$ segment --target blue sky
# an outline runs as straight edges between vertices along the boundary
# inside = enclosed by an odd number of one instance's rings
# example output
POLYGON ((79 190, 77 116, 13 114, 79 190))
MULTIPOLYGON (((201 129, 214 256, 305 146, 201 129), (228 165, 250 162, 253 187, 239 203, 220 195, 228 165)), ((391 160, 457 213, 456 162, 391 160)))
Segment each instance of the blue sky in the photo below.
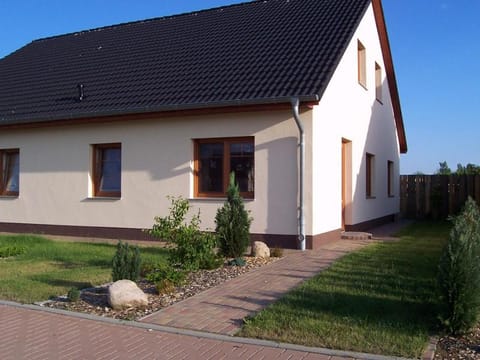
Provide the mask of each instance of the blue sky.
MULTIPOLYGON (((471 163, 480 164, 480 110, 480 4, 480 0, 383 0, 384 9, 391 45, 407 135, 409 152, 401 158, 401 174, 418 172, 433 173, 438 167, 438 162, 447 161, 451 168, 455 169, 457 163, 471 163)), ((242 2, 233 0, 177 0, 173 1, 157 0, 0 0, 0 11, 2 18, 0 25, 0 59, 22 46, 38 38, 131 21, 174 14, 242 2)))

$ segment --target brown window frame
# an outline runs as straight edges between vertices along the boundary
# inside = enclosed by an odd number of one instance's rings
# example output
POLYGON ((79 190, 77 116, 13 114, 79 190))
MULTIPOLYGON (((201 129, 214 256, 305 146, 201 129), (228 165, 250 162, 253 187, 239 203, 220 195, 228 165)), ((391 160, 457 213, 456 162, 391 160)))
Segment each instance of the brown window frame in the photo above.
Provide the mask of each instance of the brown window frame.
POLYGON ((395 196, 394 189, 394 162, 389 160, 387 162, 387 193, 388 197, 393 197, 395 196))
POLYGON ((358 68, 358 81, 360 85, 367 89, 367 79, 366 58, 366 49, 365 47, 360 40, 358 40, 357 45, 358 68))
MULTIPOLYGON (((105 144, 92 144, 92 169, 93 191, 93 197, 104 197, 121 198, 121 167, 120 170, 120 191, 104 191, 100 189, 101 180, 103 173, 103 169, 102 165, 103 161, 102 154, 103 156, 103 150, 108 149, 120 149, 120 155, 121 153, 121 143, 109 143, 105 144)), ((120 167, 121 165, 121 154, 120 156, 120 167)))
MULTIPOLYGON (((198 198, 203 198, 207 197, 214 198, 218 197, 222 198, 226 197, 231 169, 230 168, 230 145, 236 143, 251 143, 255 149, 254 137, 231 137, 227 138, 216 138, 194 139, 194 196, 198 198), (199 175, 200 169, 200 152, 199 148, 201 144, 223 144, 223 170, 222 183, 223 187, 222 192, 200 192, 200 179, 199 175)), ((254 199, 254 191, 247 191, 245 192, 240 192, 240 194, 243 198, 250 199, 254 199)), ((255 167, 255 151, 254 149, 253 158, 253 170, 255 167)), ((253 190, 255 187, 255 173, 253 176, 253 190)))
POLYGON ((369 198, 374 198, 374 184, 375 162, 374 164, 375 159, 375 155, 367 152, 366 155, 366 197, 369 198))
MULTIPOLYGON (((8 169, 4 168, 7 157, 11 157, 13 155, 17 155, 20 163, 20 153, 19 149, 5 149, 0 151, 0 196, 6 196, 19 197, 19 191, 8 191, 7 188, 8 179, 12 177, 10 165, 8 169)), ((20 176, 20 165, 18 168, 18 179, 20 176)), ((11 162, 9 159, 8 163, 10 164, 11 162)), ((19 183, 18 186, 19 188, 19 183)))
POLYGON ((376 61, 375 64, 375 72, 376 92, 376 99, 379 103, 383 104, 383 99, 382 95, 383 91, 382 84, 382 69, 378 63, 376 61))

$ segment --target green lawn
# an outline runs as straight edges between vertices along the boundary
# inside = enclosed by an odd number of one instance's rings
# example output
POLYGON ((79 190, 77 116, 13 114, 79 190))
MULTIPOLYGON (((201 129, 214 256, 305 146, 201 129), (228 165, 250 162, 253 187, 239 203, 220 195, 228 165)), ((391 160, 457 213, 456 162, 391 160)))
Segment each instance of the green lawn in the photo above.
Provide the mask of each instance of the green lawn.
MULTIPOLYGON (((38 236, 26 235, 14 235, 10 236, 0 236, 0 248, 7 246, 26 247, 26 253, 10 258, 0 258, 0 299, 9 300, 27 303, 44 300, 54 296, 66 294, 71 287, 83 288, 97 285, 111 281, 111 263, 115 250, 115 245, 53 241, 38 236)), ((159 262, 166 262, 167 250, 156 247, 142 247, 140 251, 143 260, 159 262)))
POLYGON ((330 268, 302 285, 252 319, 247 319, 245 325, 239 335, 313 346, 406 357, 419 357, 425 348, 429 336, 436 327, 436 314, 437 298, 435 294, 435 280, 439 256, 448 236, 450 223, 415 223, 400 233, 401 241, 375 244, 344 257, 330 268))

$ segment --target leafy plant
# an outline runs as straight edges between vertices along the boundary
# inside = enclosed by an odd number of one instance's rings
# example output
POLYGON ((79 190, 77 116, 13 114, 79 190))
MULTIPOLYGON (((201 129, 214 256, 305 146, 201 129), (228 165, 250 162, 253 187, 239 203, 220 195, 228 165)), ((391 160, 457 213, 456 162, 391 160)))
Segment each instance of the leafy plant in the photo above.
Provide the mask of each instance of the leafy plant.
POLYGON ((191 271, 206 268, 211 268, 214 264, 217 268, 220 264, 215 253, 216 239, 211 233, 200 231, 200 212, 192 216, 191 220, 188 224, 185 219, 191 207, 188 200, 178 197, 168 197, 171 203, 169 210, 169 215, 165 217, 155 217, 155 223, 152 228, 148 233, 167 242, 170 246, 169 262, 171 266, 176 267, 178 266, 186 270, 191 271))
POLYGON ((238 257, 233 259, 228 262, 228 265, 233 266, 240 266, 242 267, 246 265, 246 261, 242 257, 238 257))
POLYGON ((6 246, 4 247, 0 247, 0 258, 4 258, 16 256, 23 254, 26 252, 26 247, 18 246, 6 246))
POLYGON ((174 292, 175 290, 175 286, 170 280, 166 279, 162 279, 155 282, 155 286, 158 293, 159 294, 169 294, 174 292))
POLYGON ((439 266, 438 283, 442 305, 440 318, 446 330, 453 334, 460 334, 469 330, 476 322, 480 313, 480 212, 474 200, 469 197, 461 214, 454 218, 454 225, 450 233, 450 237, 441 257, 439 266))
POLYGON ((140 273, 140 269, 141 261, 140 252, 138 246, 131 248, 129 247, 128 243, 123 243, 120 240, 117 245, 117 249, 112 261, 112 277, 113 281, 124 279, 128 279, 134 281, 138 279, 140 273))
POLYGON ((277 258, 283 257, 284 249, 276 246, 270 250, 270 256, 273 257, 279 257, 277 258))
POLYGON ((250 225, 252 220, 249 216, 249 213, 245 210, 243 200, 240 195, 239 188, 235 181, 235 175, 233 171, 230 175, 229 185, 227 191, 227 200, 222 208, 218 209, 215 220, 216 224, 216 231, 219 243, 220 251, 224 256, 236 258, 243 256, 250 242, 250 225))
POLYGON ((74 287, 73 287, 68 291, 67 296, 68 300, 71 302, 77 302, 80 298, 80 291, 78 288, 74 287))
POLYGON ((181 285, 185 281, 186 275, 185 271, 180 269, 176 269, 168 265, 158 265, 154 270, 144 277, 149 281, 155 283, 162 280, 169 280, 172 284, 176 286, 181 285))

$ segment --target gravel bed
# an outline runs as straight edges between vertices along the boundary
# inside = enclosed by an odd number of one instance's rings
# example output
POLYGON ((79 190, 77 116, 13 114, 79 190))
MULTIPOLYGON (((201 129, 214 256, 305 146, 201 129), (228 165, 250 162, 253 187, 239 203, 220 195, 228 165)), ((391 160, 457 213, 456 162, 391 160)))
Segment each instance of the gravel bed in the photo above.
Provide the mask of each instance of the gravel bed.
POLYGON ((480 360, 480 325, 464 336, 454 337, 447 336, 440 338, 437 346, 437 350, 434 359, 445 359, 458 360, 469 359, 480 360))
POLYGON ((69 302, 66 296, 61 296, 42 303, 41 306, 85 313, 125 320, 138 320, 143 317, 222 283, 279 259, 271 257, 267 259, 250 257, 245 257, 246 265, 242 267, 238 266, 229 266, 226 261, 223 267, 212 270, 201 270, 189 274, 184 285, 177 287, 173 293, 159 295, 156 290, 153 284, 145 280, 138 281, 137 284, 148 296, 149 303, 147 307, 139 308, 131 308, 123 310, 113 310, 108 303, 108 284, 92 288, 84 289, 81 291, 80 300, 76 302, 69 302))

